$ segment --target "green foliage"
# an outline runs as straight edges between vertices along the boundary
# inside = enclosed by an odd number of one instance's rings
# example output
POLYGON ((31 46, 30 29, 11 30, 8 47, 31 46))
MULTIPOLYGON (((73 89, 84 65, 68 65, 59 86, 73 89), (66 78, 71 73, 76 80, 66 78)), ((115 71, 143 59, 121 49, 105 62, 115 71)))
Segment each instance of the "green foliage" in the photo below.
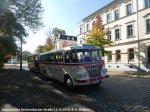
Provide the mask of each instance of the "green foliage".
POLYGON ((45 51, 44 50, 44 46, 40 45, 36 48, 35 53, 44 53, 45 51))
POLYGON ((23 51, 22 54, 22 60, 27 61, 27 57, 32 54, 28 51, 23 51))
POLYGON ((4 57, 3 53, 0 52, 0 68, 3 67, 3 62, 4 64, 3 60, 4 62, 4 57))
POLYGON ((17 46, 15 42, 14 38, 8 37, 10 36, 6 37, 8 36, 2 36, 4 37, 0 37, 0 49, 1 53, 5 54, 8 53, 15 54, 17 50, 17 46))
POLYGON ((17 50, 16 38, 17 39, 21 39, 21 36, 24 43, 24 37, 28 36, 27 35, 27 33, 25 27, 33 30, 34 31, 38 29, 42 26, 42 16, 41 16, 43 11, 41 3, 41 0, 0 0, 0 47, 1 51, 4 55, 8 53, 11 54, 15 54, 17 50))
MULTIPOLYGON (((62 35, 66 34, 65 30, 57 28, 53 28, 52 33, 51 31, 49 32, 50 36, 49 34, 47 40, 46 38, 46 42, 43 46, 41 45, 40 45, 36 48, 35 53, 42 53, 47 52, 53 49, 54 48, 55 40, 58 39, 59 36, 62 35), (51 35, 51 33, 54 37, 53 41, 51 35)), ((65 45, 66 47, 66 43, 64 43, 65 45)))
POLYGON ((19 23, 23 23, 24 25, 29 27, 31 29, 37 29, 42 26, 43 26, 41 19, 42 21, 42 14, 43 10, 41 2, 41 0, 9 0, 8 3, 9 5, 9 9, 15 13, 12 14, 14 14, 17 19, 17 20, 19 23))
POLYGON ((35 51, 37 53, 42 53, 47 52, 53 49, 54 47, 52 40, 50 37, 48 37, 44 46, 39 45, 35 51))
POLYGON ((91 31, 87 34, 87 38, 88 37, 86 41, 87 43, 101 47, 104 52, 104 46, 107 45, 111 45, 112 43, 113 42, 109 39, 104 38, 109 34, 109 30, 107 29, 106 31, 104 28, 104 24, 103 26, 102 21, 99 15, 98 17, 97 15, 96 20, 97 21, 93 22, 93 26, 91 31))
POLYGON ((44 51, 47 52, 53 49, 54 47, 52 40, 49 36, 46 41, 46 44, 44 46, 44 51))
POLYGON ((61 29, 60 29, 56 27, 57 28, 53 28, 52 33, 54 36, 56 40, 58 37, 58 36, 63 35, 67 34, 66 33, 65 30, 61 29))

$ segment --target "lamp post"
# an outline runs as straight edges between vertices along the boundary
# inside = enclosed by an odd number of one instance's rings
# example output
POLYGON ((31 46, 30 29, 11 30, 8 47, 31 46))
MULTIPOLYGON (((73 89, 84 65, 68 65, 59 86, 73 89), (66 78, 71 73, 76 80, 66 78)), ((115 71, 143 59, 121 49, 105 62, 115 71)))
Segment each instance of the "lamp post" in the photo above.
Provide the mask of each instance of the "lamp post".
POLYGON ((22 32, 21 30, 20 41, 20 71, 22 71, 22 32))
POLYGON ((136 8, 137 12, 136 12, 137 26, 137 31, 138 45, 138 71, 142 70, 141 69, 140 62, 140 44, 139 31, 139 26, 138 21, 139 23, 138 18, 138 11, 139 9, 138 4, 139 6, 138 0, 136 0, 136 8))

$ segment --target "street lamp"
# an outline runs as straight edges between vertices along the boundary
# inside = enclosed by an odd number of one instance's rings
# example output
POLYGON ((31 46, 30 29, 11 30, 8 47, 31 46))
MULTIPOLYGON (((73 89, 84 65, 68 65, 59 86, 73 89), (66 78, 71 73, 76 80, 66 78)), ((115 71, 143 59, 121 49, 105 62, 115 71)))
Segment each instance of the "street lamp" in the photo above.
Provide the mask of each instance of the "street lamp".
POLYGON ((138 71, 142 70, 141 69, 140 60, 140 44, 139 31, 139 26, 138 21, 139 23, 138 19, 139 21, 138 17, 138 13, 139 9, 138 4, 139 6, 138 0, 136 0, 136 8, 137 12, 136 12, 137 26, 137 35, 138 41, 137 39, 138 43, 137 42, 138 46, 138 71))

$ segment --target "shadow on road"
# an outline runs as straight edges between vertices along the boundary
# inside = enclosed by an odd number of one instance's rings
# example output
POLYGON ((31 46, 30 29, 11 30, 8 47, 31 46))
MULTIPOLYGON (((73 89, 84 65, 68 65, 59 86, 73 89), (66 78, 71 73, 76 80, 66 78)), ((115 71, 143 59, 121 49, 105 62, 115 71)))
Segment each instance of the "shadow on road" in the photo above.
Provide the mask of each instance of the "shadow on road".
POLYGON ((52 90, 56 88, 53 88, 47 83, 43 81, 35 75, 39 75, 38 74, 34 75, 26 71, 20 71, 17 69, 3 69, 1 70, 0 71, 0 108, 7 108, 8 105, 8 108, 31 108, 63 108, 68 107, 74 105, 74 101, 73 103, 70 99, 67 99, 57 94, 52 90))

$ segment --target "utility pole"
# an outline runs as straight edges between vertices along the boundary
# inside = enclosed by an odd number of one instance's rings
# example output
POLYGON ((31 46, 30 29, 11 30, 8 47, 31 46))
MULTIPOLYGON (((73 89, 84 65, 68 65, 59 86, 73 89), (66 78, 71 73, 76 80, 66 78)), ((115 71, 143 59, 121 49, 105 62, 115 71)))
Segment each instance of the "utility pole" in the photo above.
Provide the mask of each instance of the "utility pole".
POLYGON ((22 71, 22 31, 21 29, 20 41, 20 71, 22 71))

